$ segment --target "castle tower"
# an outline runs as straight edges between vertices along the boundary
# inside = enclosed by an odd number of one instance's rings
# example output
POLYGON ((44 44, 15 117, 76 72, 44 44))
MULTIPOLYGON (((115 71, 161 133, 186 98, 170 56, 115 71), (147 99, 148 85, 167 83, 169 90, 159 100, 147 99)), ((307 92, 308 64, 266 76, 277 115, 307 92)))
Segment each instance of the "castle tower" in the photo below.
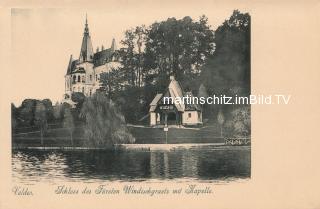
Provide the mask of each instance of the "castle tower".
POLYGON ((84 33, 81 47, 79 61, 80 63, 85 62, 92 62, 93 58, 93 49, 91 39, 89 32, 87 17, 86 15, 86 19, 84 33))

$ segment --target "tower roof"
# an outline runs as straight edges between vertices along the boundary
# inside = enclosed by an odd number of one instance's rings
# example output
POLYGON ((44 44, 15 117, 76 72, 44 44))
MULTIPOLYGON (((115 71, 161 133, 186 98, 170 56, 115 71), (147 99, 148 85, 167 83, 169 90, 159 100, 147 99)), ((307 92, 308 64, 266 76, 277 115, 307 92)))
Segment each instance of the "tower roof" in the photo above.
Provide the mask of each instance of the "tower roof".
POLYGON ((81 47, 79 61, 82 62, 92 61, 93 57, 93 49, 91 39, 89 32, 87 17, 86 15, 86 19, 84 33, 81 47))
POLYGON ((67 72, 66 74, 68 75, 71 74, 72 70, 73 59, 71 54, 70 56, 69 63, 68 65, 67 72))

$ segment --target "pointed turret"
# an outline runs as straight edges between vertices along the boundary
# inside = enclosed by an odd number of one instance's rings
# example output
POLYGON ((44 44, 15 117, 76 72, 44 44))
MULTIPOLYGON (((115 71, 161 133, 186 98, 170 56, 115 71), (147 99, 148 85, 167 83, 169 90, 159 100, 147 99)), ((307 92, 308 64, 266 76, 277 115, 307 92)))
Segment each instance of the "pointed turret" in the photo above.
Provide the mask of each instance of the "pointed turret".
POLYGON ((81 64, 83 62, 88 62, 92 61, 93 57, 93 49, 91 39, 89 32, 87 17, 86 15, 86 19, 84 33, 82 43, 79 60, 81 64))
POLYGON ((115 39, 113 38, 111 46, 111 51, 114 52, 115 52, 116 49, 117 51, 115 39))
POLYGON ((71 54, 70 56, 69 62, 68 66, 66 75, 67 75, 71 74, 72 70, 72 66, 73 58, 71 54))

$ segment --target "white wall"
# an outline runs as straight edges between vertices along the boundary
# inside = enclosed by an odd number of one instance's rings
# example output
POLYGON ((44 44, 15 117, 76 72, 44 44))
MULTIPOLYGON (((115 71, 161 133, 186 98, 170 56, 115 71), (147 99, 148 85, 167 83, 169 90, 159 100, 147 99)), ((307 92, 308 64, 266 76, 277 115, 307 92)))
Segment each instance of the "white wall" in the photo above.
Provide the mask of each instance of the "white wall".
POLYGON ((192 125, 202 123, 201 118, 201 116, 199 119, 198 112, 196 111, 185 111, 182 115, 182 123, 185 124, 192 125))
POLYGON ((156 113, 152 112, 150 114, 150 123, 151 127, 152 125, 156 125, 156 113))

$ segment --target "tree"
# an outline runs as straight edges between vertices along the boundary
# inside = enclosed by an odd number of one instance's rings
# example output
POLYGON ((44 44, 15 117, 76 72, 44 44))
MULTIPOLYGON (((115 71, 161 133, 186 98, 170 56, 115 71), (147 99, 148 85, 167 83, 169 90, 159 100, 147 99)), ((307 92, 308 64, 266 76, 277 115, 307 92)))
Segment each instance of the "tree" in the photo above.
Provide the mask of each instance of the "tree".
POLYGON ((228 130, 229 135, 231 135, 234 137, 247 137, 251 135, 251 122, 250 105, 245 105, 237 107, 235 110, 234 109, 231 113, 231 117, 226 123, 226 127, 228 130))
POLYGON ((113 102, 104 94, 100 92, 96 92, 92 97, 87 98, 83 104, 81 111, 81 117, 85 118, 85 134, 86 138, 85 143, 87 146, 100 147, 105 147, 112 146, 118 143, 130 143, 134 142, 134 138, 132 136, 127 130, 124 118, 122 114, 118 110, 113 102))
POLYGON ((143 66, 144 60, 144 52, 143 50, 145 47, 147 31, 146 27, 143 25, 125 31, 125 38, 121 42, 124 47, 119 50, 120 61, 122 65, 121 71, 123 72, 123 79, 130 84, 128 85, 141 87, 144 76, 143 66))
POLYGON ((218 112, 217 119, 217 120, 220 126, 220 136, 223 137, 223 128, 224 120, 225 122, 224 116, 221 110, 218 112))
POLYGON ((62 117, 62 112, 63 114, 62 110, 62 106, 63 105, 59 104, 59 102, 56 102, 56 103, 53 108, 53 115, 55 119, 56 120, 60 120, 62 117))
POLYGON ((53 108, 52 103, 50 99, 45 99, 41 101, 45 107, 46 111, 47 119, 47 121, 52 121, 54 119, 53 112, 53 108))
POLYGON ((71 96, 71 100, 76 103, 76 108, 80 110, 82 105, 85 100, 86 97, 85 96, 82 92, 73 92, 71 96))
POLYGON ((11 127, 13 133, 18 125, 18 111, 14 104, 12 102, 11 105, 11 127))
MULTIPOLYGON (((161 77, 167 80, 172 73, 185 87, 194 87, 190 83, 197 77, 200 71, 200 66, 204 65, 206 58, 215 51, 213 42, 214 38, 213 32, 208 24, 208 19, 204 16, 200 17, 198 22, 187 16, 182 19, 170 18, 159 23, 157 22, 151 25, 148 32, 146 47, 146 58, 150 59, 146 63, 146 67, 150 68, 151 72, 154 71, 161 77), (166 76, 161 76, 163 74, 166 76)), ((159 83, 163 82, 162 80, 158 80, 159 83)))
POLYGON ((35 120, 34 116, 36 104, 38 101, 34 99, 25 99, 22 103, 20 107, 18 109, 21 120, 23 126, 34 126, 35 124, 35 120))
POLYGON ((63 127, 67 129, 69 131, 70 135, 71 144, 73 147, 73 132, 75 127, 73 117, 71 113, 71 112, 70 108, 65 108, 64 112, 63 127))
POLYGON ((215 45, 215 50, 213 55, 209 56, 205 65, 203 65, 200 79, 208 89, 209 93, 231 95, 235 92, 229 90, 237 87, 239 89, 238 94, 245 95, 250 95, 250 20, 250 15, 247 13, 241 13, 237 10, 235 10, 229 19, 225 21, 222 25, 217 28, 214 39, 215 45))
POLYGON ((47 128, 47 120, 46 109, 43 103, 39 101, 36 103, 35 114, 35 123, 39 128, 40 129, 41 145, 43 145, 43 135, 47 128))
POLYGON ((122 89, 122 84, 121 86, 122 81, 122 77, 121 70, 117 69, 112 69, 108 72, 105 72, 101 73, 100 77, 101 85, 101 90, 105 91, 109 98, 113 98, 114 94, 122 89))

